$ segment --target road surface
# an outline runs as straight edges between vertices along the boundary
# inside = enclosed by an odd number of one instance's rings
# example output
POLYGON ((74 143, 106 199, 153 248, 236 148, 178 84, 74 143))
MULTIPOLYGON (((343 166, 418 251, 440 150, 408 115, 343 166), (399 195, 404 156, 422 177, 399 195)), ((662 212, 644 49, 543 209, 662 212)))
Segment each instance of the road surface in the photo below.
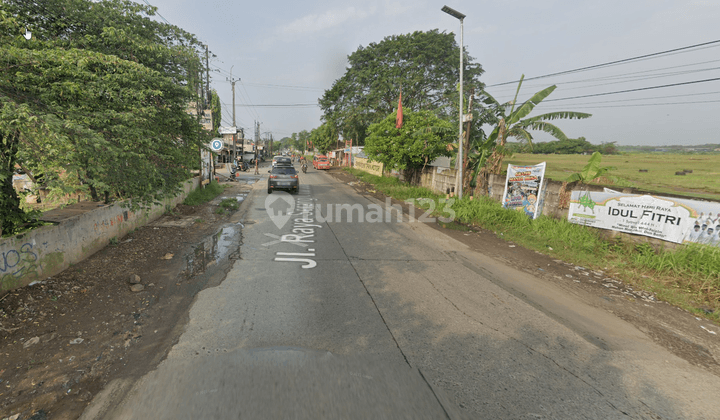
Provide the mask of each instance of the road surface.
POLYGON ((311 169, 302 177, 300 194, 266 193, 266 179, 260 180, 233 221, 243 228, 241 255, 220 285, 202 291, 192 308, 183 334, 159 367, 134 384, 117 380, 95 399, 82 419, 168 418, 314 419, 354 418, 589 419, 720 419, 720 379, 670 354, 632 326, 605 311, 586 304, 553 285, 477 253, 425 224, 400 216, 385 203, 370 201, 327 174, 311 169))

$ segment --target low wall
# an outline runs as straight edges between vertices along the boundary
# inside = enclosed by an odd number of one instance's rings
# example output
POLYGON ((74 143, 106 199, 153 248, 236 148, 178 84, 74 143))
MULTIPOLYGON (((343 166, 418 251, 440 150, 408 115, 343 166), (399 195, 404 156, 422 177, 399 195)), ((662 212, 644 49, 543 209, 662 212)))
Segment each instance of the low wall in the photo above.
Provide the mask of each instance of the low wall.
POLYGON ((369 161, 367 158, 354 157, 354 167, 356 168, 377 176, 383 176, 383 164, 381 163, 369 161))
POLYGON ((455 187, 456 173, 455 169, 431 166, 426 166, 423 170, 421 176, 420 185, 442 194, 455 191, 455 187))
MULTIPOLYGON (((602 192, 605 187, 603 186, 564 182, 544 179, 541 194, 539 198, 539 208, 540 214, 559 219, 568 219, 568 214, 572 190, 595 191, 602 192)), ((421 185, 431 189, 438 193, 445 194, 448 188, 454 187, 455 175, 454 169, 435 167, 429 167, 424 170, 421 179, 421 185)), ((620 237, 624 240, 635 243, 647 243, 656 248, 676 248, 678 244, 646 236, 603 229, 599 229, 604 236, 610 238, 620 237)), ((490 174, 489 178, 488 195, 494 200, 501 203, 505 187, 506 176, 490 174)), ((653 192, 635 188, 612 188, 615 186, 607 186, 626 194, 641 194, 660 195, 668 197, 683 198, 689 197, 672 194, 653 192)), ((696 199, 703 201, 708 200, 696 199)))
POLYGON ((8 238, 0 239, 0 292, 28 285, 32 282, 52 276, 81 261, 108 245, 113 238, 120 238, 135 229, 154 221, 165 213, 167 205, 173 208, 185 199, 189 193, 198 187, 200 179, 196 177, 184 184, 182 193, 148 209, 134 212, 118 203, 110 205, 99 204, 98 208, 67 219, 54 226, 46 226, 8 238))

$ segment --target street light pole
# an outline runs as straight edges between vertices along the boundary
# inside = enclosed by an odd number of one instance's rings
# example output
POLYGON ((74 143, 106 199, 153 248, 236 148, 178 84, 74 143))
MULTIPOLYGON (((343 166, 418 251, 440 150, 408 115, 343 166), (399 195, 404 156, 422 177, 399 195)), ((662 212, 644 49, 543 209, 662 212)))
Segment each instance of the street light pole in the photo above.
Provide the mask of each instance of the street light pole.
POLYGON ((446 13, 456 18, 460 21, 460 65, 459 108, 459 135, 458 139, 459 143, 459 150, 458 157, 456 161, 456 165, 459 169, 459 173, 456 179, 456 189, 459 198, 462 198, 463 192, 463 137, 462 133, 463 113, 463 64, 464 56, 463 52, 464 48, 463 41, 463 24, 465 15, 447 6, 443 6, 441 10, 446 13))

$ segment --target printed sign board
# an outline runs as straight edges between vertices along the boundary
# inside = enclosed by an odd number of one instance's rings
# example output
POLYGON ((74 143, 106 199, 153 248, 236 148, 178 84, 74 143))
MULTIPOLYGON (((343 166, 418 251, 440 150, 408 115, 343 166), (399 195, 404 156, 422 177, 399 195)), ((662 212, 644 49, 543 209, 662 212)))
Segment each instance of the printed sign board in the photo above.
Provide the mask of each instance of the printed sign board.
POLYGON ((539 215, 537 210, 540 197, 546 162, 539 163, 541 164, 530 166, 518 166, 510 164, 508 166, 506 183, 502 201, 503 207, 520 211, 524 211, 527 215, 534 219, 539 215))
POLYGON ((569 222, 600 228, 647 236, 677 243, 690 242, 702 243, 716 246, 720 245, 718 233, 720 229, 720 203, 648 195, 626 194, 606 189, 604 192, 572 191, 568 218, 569 222))
POLYGON ((224 127, 222 126, 218 128, 218 133, 222 135, 223 134, 236 134, 237 132, 237 128, 235 127, 224 127))

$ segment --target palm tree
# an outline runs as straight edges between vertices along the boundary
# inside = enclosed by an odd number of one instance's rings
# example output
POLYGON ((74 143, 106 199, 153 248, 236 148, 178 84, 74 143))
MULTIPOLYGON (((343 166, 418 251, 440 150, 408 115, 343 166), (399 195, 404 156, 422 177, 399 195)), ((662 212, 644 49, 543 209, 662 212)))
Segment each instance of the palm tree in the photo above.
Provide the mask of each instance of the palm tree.
POLYGON ((536 93, 529 99, 516 108, 517 99, 524 78, 522 74, 514 99, 510 102, 502 104, 485 91, 485 103, 491 106, 498 120, 496 127, 486 139, 474 145, 474 152, 470 158, 470 167, 476 176, 476 193, 486 194, 489 174, 499 174, 501 169, 504 156, 508 154, 504 147, 509 136, 526 142, 531 146, 533 138, 530 132, 532 130, 538 130, 546 132, 559 140, 566 140, 567 136, 556 126, 548 121, 559 119, 582 119, 591 117, 591 114, 568 111, 553 112, 527 118, 533 109, 556 89, 555 84, 536 93))

